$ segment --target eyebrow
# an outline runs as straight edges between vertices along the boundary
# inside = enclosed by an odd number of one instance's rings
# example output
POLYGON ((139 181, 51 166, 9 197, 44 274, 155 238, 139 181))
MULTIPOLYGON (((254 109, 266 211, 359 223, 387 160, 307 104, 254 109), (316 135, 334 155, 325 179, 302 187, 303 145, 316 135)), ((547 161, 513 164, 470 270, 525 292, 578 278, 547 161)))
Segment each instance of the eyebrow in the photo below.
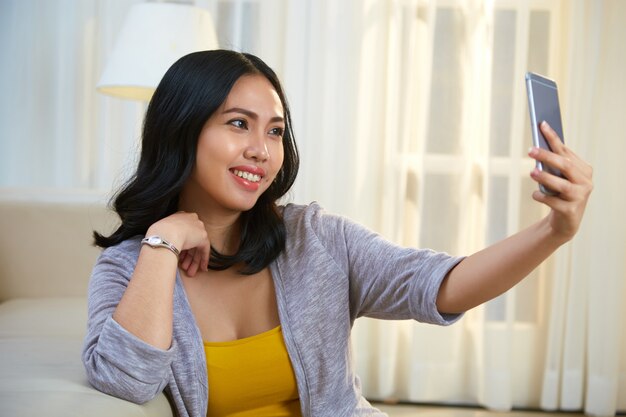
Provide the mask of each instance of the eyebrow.
MULTIPOLYGON (((223 111, 223 114, 232 113, 240 113, 245 115, 251 118, 251 119, 258 120, 258 115, 255 113, 249 110, 241 108, 235 107, 231 108, 223 111)), ((284 122, 284 118, 279 116, 275 116, 270 119, 270 122, 284 122)))

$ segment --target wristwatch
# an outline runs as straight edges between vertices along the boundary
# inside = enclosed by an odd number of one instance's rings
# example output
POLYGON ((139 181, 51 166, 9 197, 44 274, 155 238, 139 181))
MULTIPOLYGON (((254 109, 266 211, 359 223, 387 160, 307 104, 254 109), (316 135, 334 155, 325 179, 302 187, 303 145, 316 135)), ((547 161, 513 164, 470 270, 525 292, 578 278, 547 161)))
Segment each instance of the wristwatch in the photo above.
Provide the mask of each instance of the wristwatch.
POLYGON ((161 237, 157 235, 152 235, 142 239, 141 243, 148 245, 153 248, 160 248, 160 247, 168 249, 174 253, 178 258, 181 252, 172 244, 161 237))

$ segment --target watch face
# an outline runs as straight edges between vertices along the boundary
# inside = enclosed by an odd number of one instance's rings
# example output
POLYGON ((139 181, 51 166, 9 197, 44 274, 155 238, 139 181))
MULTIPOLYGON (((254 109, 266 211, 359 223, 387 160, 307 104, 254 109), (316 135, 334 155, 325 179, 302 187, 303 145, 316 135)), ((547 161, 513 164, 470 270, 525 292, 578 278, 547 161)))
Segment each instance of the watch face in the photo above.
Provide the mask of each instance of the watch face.
POLYGON ((162 239, 158 236, 151 236, 148 240, 148 244, 153 245, 157 245, 161 243, 162 243, 162 239))

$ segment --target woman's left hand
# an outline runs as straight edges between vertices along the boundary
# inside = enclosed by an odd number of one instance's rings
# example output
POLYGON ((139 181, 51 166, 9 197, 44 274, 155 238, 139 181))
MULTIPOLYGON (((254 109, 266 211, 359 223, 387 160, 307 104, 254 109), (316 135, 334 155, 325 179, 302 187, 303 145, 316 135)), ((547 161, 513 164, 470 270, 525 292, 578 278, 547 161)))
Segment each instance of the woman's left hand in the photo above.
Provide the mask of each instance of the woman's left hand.
POLYGON ((529 152, 529 156, 536 160, 548 165, 561 171, 565 178, 561 178, 547 172, 543 172, 536 168, 531 173, 531 177, 540 184, 558 193, 554 196, 546 195, 538 190, 533 193, 533 199, 550 207, 551 211, 547 219, 552 231, 556 237, 565 241, 570 240, 578 231, 588 199, 593 189, 592 177, 593 169, 589 164, 576 155, 573 151, 563 144, 558 136, 547 123, 543 122, 540 127, 552 151, 534 147, 529 152))

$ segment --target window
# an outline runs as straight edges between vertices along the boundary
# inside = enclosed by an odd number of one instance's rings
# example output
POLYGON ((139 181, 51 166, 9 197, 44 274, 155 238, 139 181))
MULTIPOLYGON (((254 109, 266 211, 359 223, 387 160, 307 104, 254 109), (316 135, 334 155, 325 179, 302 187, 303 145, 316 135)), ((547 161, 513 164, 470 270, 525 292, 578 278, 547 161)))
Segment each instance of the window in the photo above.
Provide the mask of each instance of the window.
MULTIPOLYGON (((548 75, 554 73, 552 59, 556 50, 556 30, 560 11, 558 2, 525 2, 495 1, 493 12, 483 26, 489 30, 482 34, 476 20, 486 18, 461 7, 458 2, 439 1, 434 11, 432 34, 433 43, 430 73, 430 91, 417 93, 426 96, 425 135, 408 135, 408 142, 395 157, 404 171, 403 226, 398 229, 401 243, 454 253, 470 253, 495 242, 536 221, 545 213, 545 209, 530 197, 536 185, 528 176, 535 163, 525 155, 531 143, 524 76, 526 70, 548 75), (485 227, 472 227, 471 222, 481 223, 485 227)), ((541 270, 537 270, 511 294, 506 294, 486 305, 487 320, 505 320, 508 296, 517 298, 513 313, 516 321, 535 322, 539 319, 539 307, 541 270)), ((422 9, 417 16, 427 16, 429 12, 422 9)))

